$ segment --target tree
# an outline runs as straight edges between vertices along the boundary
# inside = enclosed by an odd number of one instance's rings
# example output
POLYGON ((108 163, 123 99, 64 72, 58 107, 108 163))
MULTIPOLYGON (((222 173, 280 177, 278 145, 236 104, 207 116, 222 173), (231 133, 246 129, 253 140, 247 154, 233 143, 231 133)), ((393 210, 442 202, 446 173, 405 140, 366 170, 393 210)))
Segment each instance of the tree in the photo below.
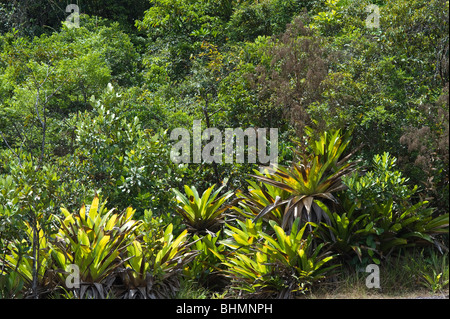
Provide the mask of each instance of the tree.
POLYGON ((273 37, 264 53, 271 58, 270 64, 259 64, 255 70, 255 74, 249 74, 253 79, 253 84, 258 90, 259 102, 270 110, 268 116, 273 119, 282 116, 291 124, 299 137, 304 135, 303 128, 311 123, 307 111, 307 105, 320 100, 322 91, 320 85, 327 75, 327 58, 322 45, 323 40, 318 36, 314 35, 304 24, 301 18, 296 18, 293 23, 288 25, 286 32, 278 37, 273 37))

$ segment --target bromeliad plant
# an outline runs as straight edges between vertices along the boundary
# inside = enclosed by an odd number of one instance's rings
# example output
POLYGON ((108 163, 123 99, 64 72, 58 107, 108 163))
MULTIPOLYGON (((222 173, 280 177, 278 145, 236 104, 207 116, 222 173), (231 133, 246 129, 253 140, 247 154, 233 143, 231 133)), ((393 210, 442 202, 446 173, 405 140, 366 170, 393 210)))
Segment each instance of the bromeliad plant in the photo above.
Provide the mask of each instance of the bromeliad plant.
POLYGON ((215 185, 212 186, 203 193, 201 197, 199 196, 198 192, 194 186, 190 187, 186 185, 184 187, 186 196, 176 189, 172 189, 176 196, 176 199, 178 203, 177 209, 178 213, 182 216, 190 231, 201 234, 214 233, 221 229, 220 228, 224 221, 224 212, 230 207, 222 205, 233 195, 232 190, 218 197, 219 194, 223 187, 223 186, 213 192, 215 185))
POLYGON ((332 244, 332 249, 338 253, 342 258, 350 258, 356 255, 361 262, 362 260, 364 243, 366 242, 369 235, 374 233, 373 224, 368 222, 369 214, 365 213, 358 209, 358 205, 349 201, 349 200, 345 198, 340 202, 341 212, 331 212, 329 208, 322 203, 318 202, 318 204, 327 215, 329 219, 329 223, 322 222, 319 226, 316 235, 324 242, 328 242, 332 244))
POLYGON ((222 262, 226 259, 227 253, 225 245, 219 240, 223 231, 219 231, 214 234, 209 234, 202 236, 195 235, 192 237, 193 241, 192 249, 196 250, 199 254, 184 268, 183 273, 186 278, 193 280, 199 284, 210 289, 214 289, 224 285, 224 280, 222 271, 223 267, 222 262))
POLYGON ((281 225, 282 229, 289 230, 292 226, 295 219, 300 218, 302 223, 313 222, 318 224, 323 220, 330 223, 328 216, 316 202, 320 201, 327 205, 330 205, 338 202, 333 194, 346 188, 341 179, 353 172, 356 163, 347 162, 353 153, 341 158, 346 148, 350 142, 350 137, 349 133, 342 135, 339 130, 332 133, 324 132, 318 141, 310 141, 312 153, 308 154, 298 154, 300 161, 292 164, 290 168, 278 166, 275 172, 270 176, 253 175, 257 180, 269 185, 276 187, 289 193, 288 198, 284 199, 279 196, 275 198, 274 202, 261 210, 255 219, 263 217, 278 207, 284 207, 283 215, 281 225))
POLYGON ((282 278, 272 268, 265 248, 262 246, 260 250, 256 251, 252 255, 241 253, 236 253, 223 264, 228 268, 224 272, 231 280, 231 288, 239 291, 239 295, 246 294, 264 298, 270 297, 278 293, 284 288, 282 278))
POLYGON ((273 296, 275 294, 279 298, 289 298, 298 293, 304 293, 317 281, 325 278, 327 273, 340 265, 336 264, 324 267, 335 257, 328 252, 321 253, 324 244, 319 245, 313 249, 312 234, 308 234, 304 239, 304 234, 308 224, 300 228, 300 221, 298 217, 293 224, 289 235, 278 225, 273 221, 269 222, 276 236, 273 237, 263 232, 259 232, 264 242, 255 244, 249 253, 236 251, 231 259, 223 263, 229 268, 225 271, 231 279, 233 288, 247 292, 253 295, 273 296))
POLYGON ((121 276, 126 288, 125 292, 121 297, 125 299, 143 299, 168 298, 173 297, 179 288, 180 284, 178 275, 182 272, 184 267, 197 255, 196 251, 190 250, 191 245, 188 241, 188 231, 185 230, 175 238, 173 234, 173 225, 169 224, 164 231, 152 232, 152 236, 144 235, 143 241, 135 240, 127 249, 128 256, 125 270, 121 276))
POLYGON ((246 219, 245 221, 235 220, 240 228, 240 229, 231 225, 226 224, 227 229, 225 229, 225 234, 229 237, 222 241, 221 243, 230 248, 234 250, 239 250, 242 252, 249 252, 249 248, 262 238, 262 225, 261 221, 254 222, 250 219, 246 219))
POLYGON ((435 236, 441 234, 448 234, 449 218, 449 214, 441 215, 437 217, 432 216, 433 212, 433 208, 425 208, 428 202, 420 202, 407 208, 395 208, 392 199, 388 201, 377 205, 371 210, 371 221, 376 232, 379 245, 377 249, 380 254, 384 256, 401 247, 410 246, 422 243, 438 245, 435 236))
MULTIPOLYGON (((255 218, 261 211, 267 207, 272 206, 277 202, 289 199, 290 193, 283 189, 271 185, 267 183, 256 182, 252 180, 247 180, 249 185, 247 194, 239 190, 235 193, 238 200, 238 206, 233 206, 233 209, 245 218, 255 218)), ((277 206, 268 213, 262 216, 264 221, 273 220, 279 224, 281 224, 283 220, 283 215, 284 211, 283 206, 277 206)), ((261 173, 255 169, 254 171, 256 175, 270 177, 270 175, 261 173)))
POLYGON ((108 211, 105 207, 106 201, 100 206, 99 199, 96 195, 87 211, 84 203, 78 213, 72 214, 64 208, 60 209, 65 217, 64 221, 58 218, 60 226, 56 239, 56 243, 52 253, 54 259, 60 271, 60 278, 63 286, 66 282, 68 269, 72 265, 78 266, 80 279, 80 288, 75 288, 74 293, 77 298, 106 298, 108 290, 115 278, 115 271, 128 260, 124 257, 128 244, 135 238, 134 233, 140 226, 140 222, 132 219, 135 211, 130 207, 120 214, 114 213, 114 208, 108 211))

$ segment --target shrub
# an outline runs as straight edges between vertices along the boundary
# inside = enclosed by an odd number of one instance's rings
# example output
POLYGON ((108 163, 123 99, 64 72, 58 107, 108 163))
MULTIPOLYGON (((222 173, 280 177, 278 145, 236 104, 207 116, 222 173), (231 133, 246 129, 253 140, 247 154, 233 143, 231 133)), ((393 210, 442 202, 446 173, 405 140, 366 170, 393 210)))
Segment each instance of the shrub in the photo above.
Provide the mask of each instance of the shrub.
POLYGON ((401 247, 405 247, 426 244, 424 245, 435 244, 440 250, 442 245, 437 240, 439 235, 448 233, 449 219, 449 213, 434 216, 434 209, 429 207, 427 201, 414 202, 414 196, 417 191, 417 186, 411 187, 407 185, 407 178, 403 177, 401 172, 395 170, 396 159, 386 152, 382 156, 378 155, 374 156, 371 170, 361 176, 357 173, 342 179, 349 188, 344 195, 349 200, 354 202, 357 206, 350 209, 356 211, 349 223, 359 223, 359 230, 366 229, 362 234, 366 235, 361 244, 365 243, 367 252, 374 261, 380 263, 375 254, 381 257, 385 257, 401 247))
MULTIPOLYGON (((24 296, 36 298, 40 295, 50 293, 55 287, 54 274, 50 271, 53 262, 50 255, 51 251, 51 247, 49 242, 43 229, 37 223, 37 241, 34 240, 35 233, 33 228, 29 223, 25 222, 26 228, 26 239, 21 241, 17 240, 10 242, 7 248, 7 253, 3 256, 2 269, 6 266, 8 273, 5 278, 10 286, 16 290, 16 295, 21 290, 23 284, 24 296), (37 249, 32 249, 33 244, 37 244, 37 249)), ((10 293, 14 293, 13 289, 10 293)))
POLYGON ((106 89, 100 100, 94 100, 94 112, 86 112, 73 119, 77 128, 75 142, 76 150, 74 154, 73 163, 77 165, 79 176, 88 175, 87 182, 95 189, 107 194, 109 202, 116 207, 131 205, 137 209, 137 216, 141 218, 146 208, 158 212, 173 209, 169 189, 181 181, 181 176, 184 168, 173 163, 170 159, 170 148, 164 131, 154 132, 149 129, 145 129, 143 124, 137 116, 130 118, 125 105, 114 87, 110 84, 106 89))

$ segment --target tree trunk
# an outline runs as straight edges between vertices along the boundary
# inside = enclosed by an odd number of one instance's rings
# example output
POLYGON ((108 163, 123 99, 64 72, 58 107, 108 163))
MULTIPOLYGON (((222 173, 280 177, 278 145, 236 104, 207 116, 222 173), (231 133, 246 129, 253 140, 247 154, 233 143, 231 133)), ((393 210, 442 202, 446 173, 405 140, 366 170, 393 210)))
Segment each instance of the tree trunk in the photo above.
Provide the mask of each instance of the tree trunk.
MULTIPOLYGON (((209 102, 207 97, 205 97, 205 105, 202 109, 204 114, 207 128, 210 128, 210 120, 208 112, 208 102, 209 102)), ((217 163, 213 161, 212 164, 213 166, 216 183, 219 185, 221 184, 220 180, 220 176, 218 170, 217 163)))
POLYGON ((37 219, 36 212, 33 212, 32 223, 33 235, 32 252, 33 256, 32 277, 33 277, 32 284, 32 298, 37 299, 38 299, 38 271, 39 249, 39 233, 37 223, 37 219))

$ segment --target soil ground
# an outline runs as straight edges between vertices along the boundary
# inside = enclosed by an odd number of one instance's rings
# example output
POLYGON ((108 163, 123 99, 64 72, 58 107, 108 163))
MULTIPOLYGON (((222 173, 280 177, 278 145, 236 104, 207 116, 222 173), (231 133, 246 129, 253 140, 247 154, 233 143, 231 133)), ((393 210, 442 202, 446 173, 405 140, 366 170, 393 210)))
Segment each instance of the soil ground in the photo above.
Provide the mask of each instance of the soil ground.
POLYGON ((311 294, 308 298, 311 299, 449 299, 449 290, 447 289, 437 293, 433 293, 428 290, 423 289, 412 292, 402 293, 382 293, 384 292, 359 291, 358 290, 352 291, 337 292, 337 291, 324 292, 320 292, 311 294))

